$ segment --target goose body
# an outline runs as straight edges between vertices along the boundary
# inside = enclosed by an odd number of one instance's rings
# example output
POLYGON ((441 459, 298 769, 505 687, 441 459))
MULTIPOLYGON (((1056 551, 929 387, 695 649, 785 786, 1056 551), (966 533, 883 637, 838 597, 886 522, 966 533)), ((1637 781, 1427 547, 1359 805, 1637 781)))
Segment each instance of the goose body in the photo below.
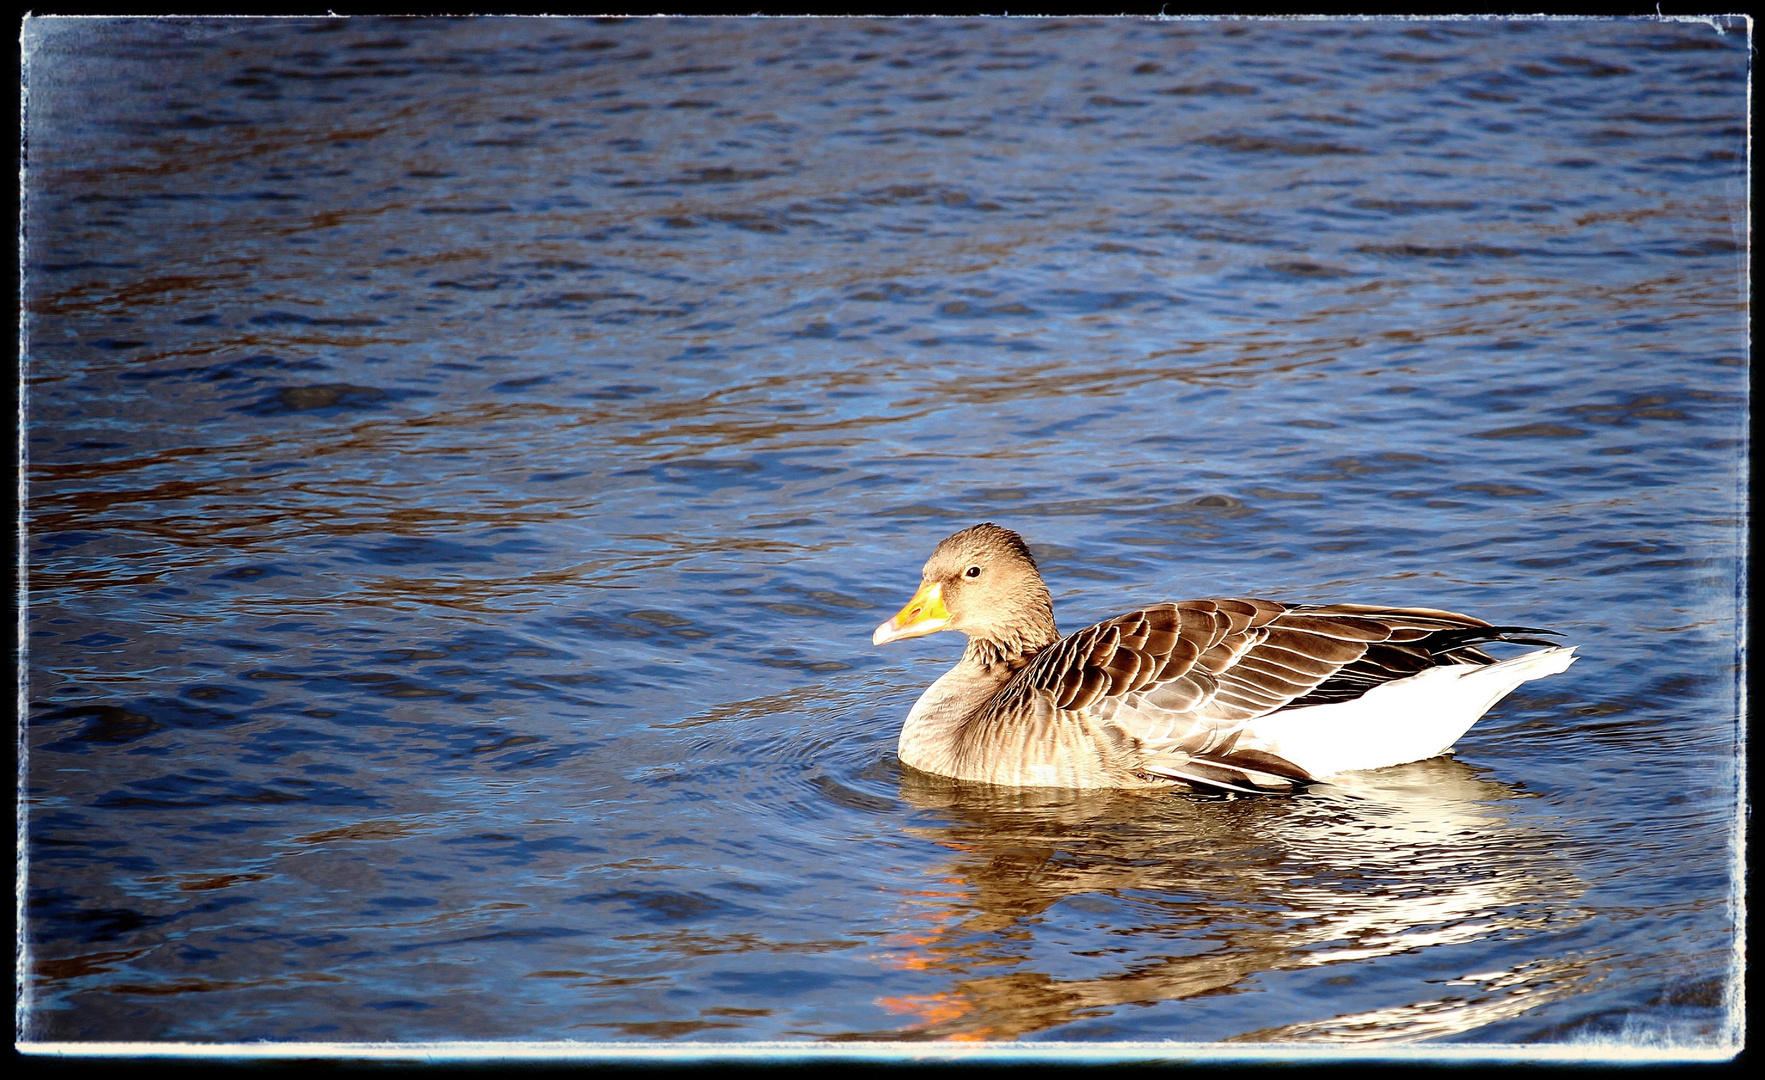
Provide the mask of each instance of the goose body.
POLYGON ((1494 704, 1523 682, 1565 670, 1575 651, 1532 636, 1555 632, 1500 625, 1444 610, 1347 604, 1291 606, 1260 599, 1217 598, 1150 605, 1061 637, 1054 622, 1051 596, 1023 539, 1009 530, 984 522, 945 539, 926 562, 916 596, 872 634, 875 645, 949 629, 966 632, 970 641, 960 661, 922 693, 903 725, 897 752, 904 765, 929 773, 997 785, 1072 788, 1151 788, 1182 784, 1231 791, 1287 790, 1346 771, 1390 766, 1442 755, 1494 704), (1545 647, 1500 662, 1478 647, 1496 640, 1545 647))

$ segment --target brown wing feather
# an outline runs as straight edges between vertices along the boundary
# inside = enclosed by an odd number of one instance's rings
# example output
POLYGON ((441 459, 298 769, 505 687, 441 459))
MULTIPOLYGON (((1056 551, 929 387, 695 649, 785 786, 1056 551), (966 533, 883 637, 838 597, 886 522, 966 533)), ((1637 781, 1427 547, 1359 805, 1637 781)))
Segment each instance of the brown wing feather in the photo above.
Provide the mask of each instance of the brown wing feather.
POLYGON ((1344 677, 1332 693, 1352 697, 1379 683, 1405 677, 1440 662, 1487 662, 1488 658, 1469 644, 1446 652, 1427 649, 1428 638, 1449 631, 1497 630, 1482 620, 1433 608, 1393 609, 1360 604, 1315 605, 1291 608, 1261 599, 1215 598, 1149 606, 1078 631, 1036 656, 991 702, 995 710, 1019 708, 1033 696, 1046 695, 1057 710, 1085 710, 1104 700, 1140 694, 1161 711, 1196 712, 1202 718, 1220 720, 1250 719, 1306 698, 1341 673, 1344 677))
MULTIPOLYGON (((1057 710, 1083 710, 1106 698, 1115 698, 1180 681, 1215 647, 1243 650, 1249 643, 1228 635, 1235 624, 1247 628, 1263 611, 1255 605, 1240 601, 1224 611, 1211 600, 1149 606, 1073 633, 1037 655, 993 698, 988 711, 997 714, 1023 709, 1036 697, 1046 696, 1057 710)), ((1178 693, 1198 701, 1212 695, 1212 679, 1187 681, 1178 693)))
POLYGON ((1343 615, 1379 622, 1391 628, 1386 641, 1370 643, 1364 655, 1324 680, 1309 692, 1284 706, 1288 708, 1353 700, 1377 685, 1408 677, 1441 664, 1491 664, 1496 659, 1476 646, 1493 640, 1532 644, 1551 644, 1532 635, 1551 632, 1526 627, 1496 626, 1475 617, 1437 609, 1415 608, 1395 609, 1353 604, 1296 607, 1295 616, 1325 615, 1335 619, 1343 615))
POLYGON ((1277 758, 1262 760, 1232 747, 1241 723, 1291 706, 1352 699, 1374 687, 1442 663, 1492 663, 1475 645, 1524 628, 1498 627, 1468 616, 1435 609, 1398 609, 1352 604, 1288 607, 1262 599, 1215 598, 1145 607, 1073 633, 1032 658, 971 721, 981 729, 1032 714, 1055 724, 1104 722, 1112 736, 1143 748, 1146 773, 1231 788, 1233 783, 1261 789, 1301 780, 1304 774, 1277 758))

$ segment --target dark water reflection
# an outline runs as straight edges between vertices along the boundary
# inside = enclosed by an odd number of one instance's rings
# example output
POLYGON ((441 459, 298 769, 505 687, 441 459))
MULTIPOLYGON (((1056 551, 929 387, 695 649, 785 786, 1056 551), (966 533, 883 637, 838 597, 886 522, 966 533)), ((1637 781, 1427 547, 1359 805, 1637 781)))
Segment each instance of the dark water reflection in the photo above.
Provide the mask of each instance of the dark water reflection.
POLYGON ((1729 22, 406 20, 34 20, 27 25, 26 257, 28 1036, 42 1040, 618 1040, 907 1039, 1551 1043, 1714 1049, 1734 1045, 1746 375, 1746 36, 1729 22), (875 651, 868 631, 904 599, 938 538, 990 518, 1032 540, 1068 629, 1148 600, 1222 594, 1439 606, 1562 631, 1583 661, 1516 694, 1440 760, 1289 800, 1062 798, 965 792, 902 777, 892 752, 900 718, 955 647, 940 637, 875 651))

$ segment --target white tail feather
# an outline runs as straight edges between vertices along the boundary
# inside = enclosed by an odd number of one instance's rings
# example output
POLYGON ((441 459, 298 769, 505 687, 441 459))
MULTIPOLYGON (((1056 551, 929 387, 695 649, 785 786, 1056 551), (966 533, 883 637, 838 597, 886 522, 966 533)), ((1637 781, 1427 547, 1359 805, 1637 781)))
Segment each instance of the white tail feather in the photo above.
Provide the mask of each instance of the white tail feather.
POLYGON ((1238 745, 1267 750, 1320 778, 1342 771, 1381 768, 1434 757, 1446 752, 1493 705, 1524 682, 1564 671, 1575 659, 1573 647, 1550 647, 1489 665, 1459 664, 1430 668, 1415 675, 1378 686, 1355 700, 1278 711, 1250 722, 1238 745))

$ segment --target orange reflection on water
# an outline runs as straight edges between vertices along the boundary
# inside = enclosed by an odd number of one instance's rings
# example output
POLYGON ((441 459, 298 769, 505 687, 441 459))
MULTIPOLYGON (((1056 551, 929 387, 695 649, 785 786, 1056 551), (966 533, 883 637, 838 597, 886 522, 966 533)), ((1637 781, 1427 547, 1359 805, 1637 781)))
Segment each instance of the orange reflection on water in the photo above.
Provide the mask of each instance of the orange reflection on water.
MULTIPOLYGON (((969 1014, 973 1009, 973 1003, 959 995, 947 993, 928 995, 877 998, 877 1004, 893 1014, 908 1014, 918 1018, 920 1027, 951 1023, 969 1014)), ((948 1041, 985 1041, 990 1035, 985 1029, 954 1032, 941 1036, 948 1041)))

